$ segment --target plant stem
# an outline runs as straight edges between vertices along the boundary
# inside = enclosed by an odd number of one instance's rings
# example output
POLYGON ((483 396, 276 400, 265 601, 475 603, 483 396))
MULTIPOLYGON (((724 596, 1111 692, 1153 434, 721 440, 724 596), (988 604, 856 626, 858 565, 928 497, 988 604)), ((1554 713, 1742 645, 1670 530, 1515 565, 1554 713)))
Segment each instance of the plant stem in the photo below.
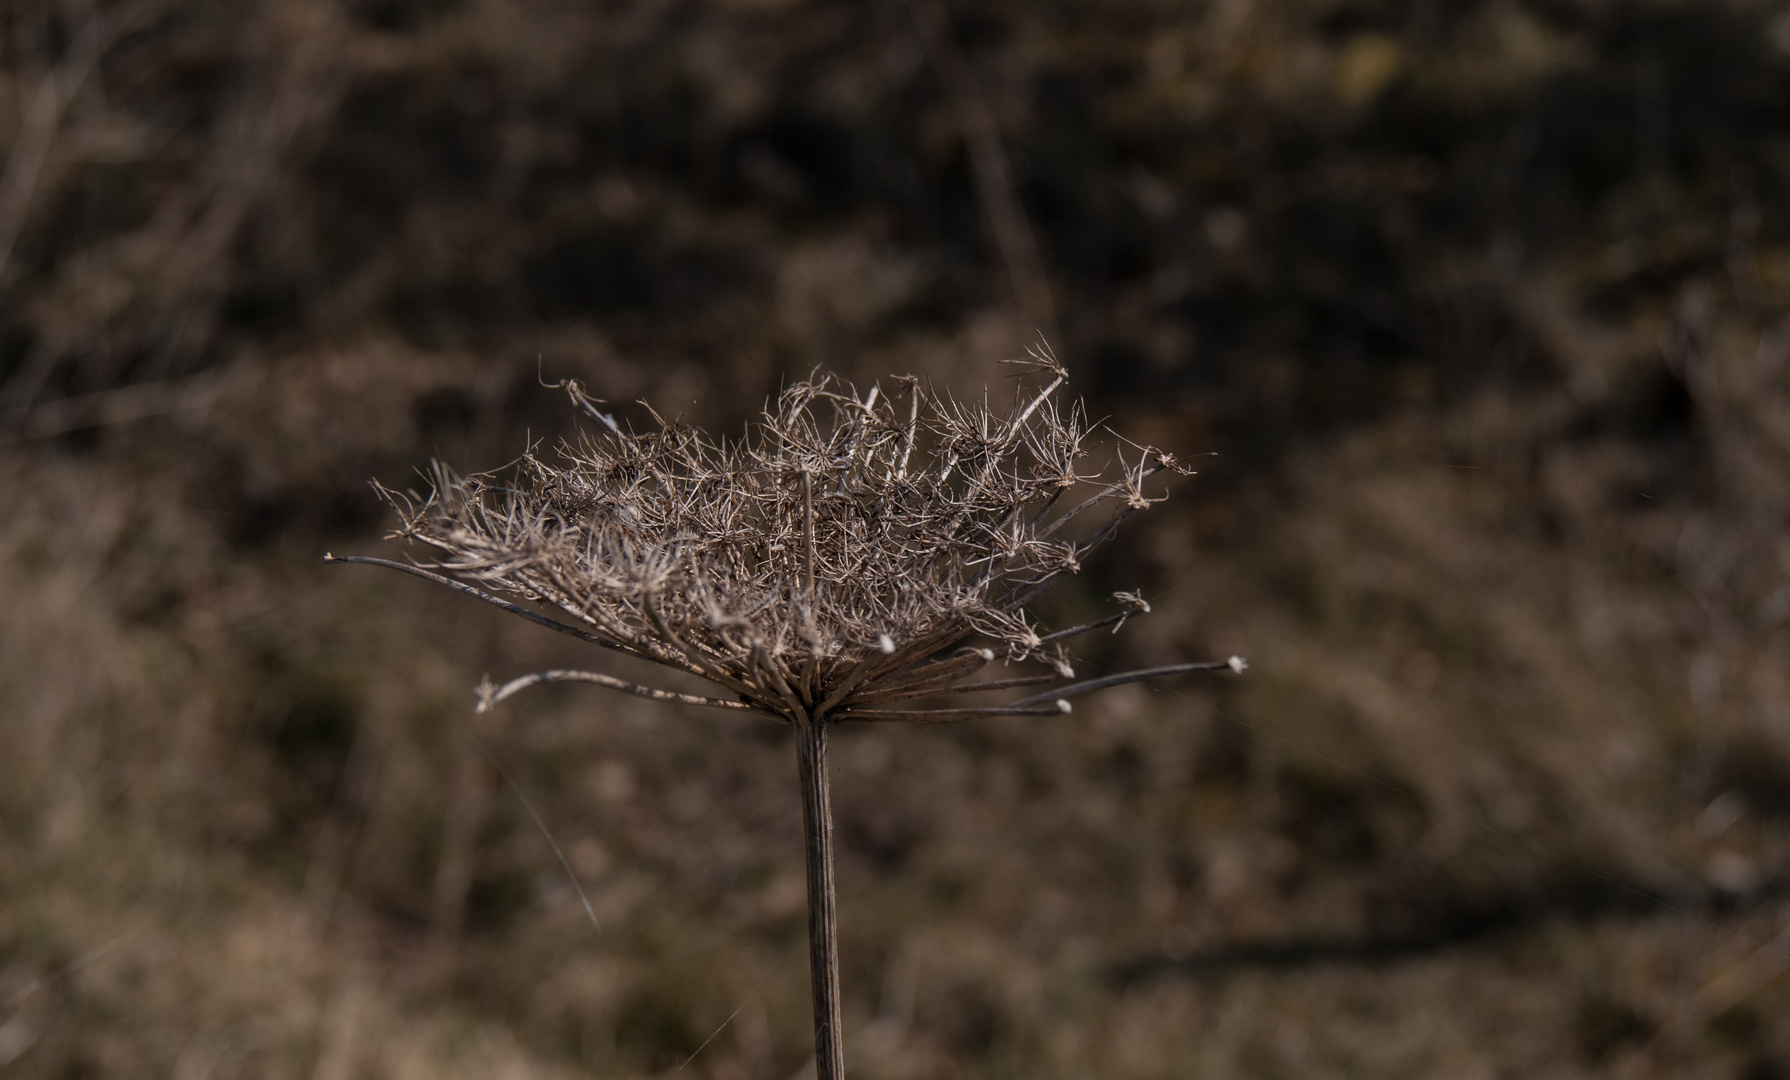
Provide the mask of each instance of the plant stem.
POLYGON ((811 718, 797 725, 798 766, 802 798, 806 856, 811 984, 814 1014, 817 1080, 844 1080, 844 1062, 840 1005, 832 825, 826 757, 827 725, 823 719, 811 718))

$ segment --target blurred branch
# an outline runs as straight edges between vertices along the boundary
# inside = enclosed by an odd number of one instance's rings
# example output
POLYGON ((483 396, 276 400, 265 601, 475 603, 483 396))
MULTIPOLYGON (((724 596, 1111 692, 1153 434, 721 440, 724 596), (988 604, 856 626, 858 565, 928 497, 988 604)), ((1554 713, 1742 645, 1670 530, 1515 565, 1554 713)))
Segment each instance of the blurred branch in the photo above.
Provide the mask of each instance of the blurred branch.
POLYGON ((1006 268, 1015 301, 1040 332, 1053 336, 1056 322, 1056 303, 1039 248, 1018 196, 996 119, 969 61, 958 42, 942 0, 909 0, 909 9, 929 61, 949 95, 967 148, 980 202, 1006 268))
POLYGON ((146 919, 100 944, 79 954, 50 973, 32 979, 19 989, 0 1001, 0 1008, 12 1009, 27 998, 59 980, 66 978, 139 936, 154 926, 157 920, 146 919))
POLYGON ((215 185, 201 215, 170 250, 170 289, 160 300, 158 316, 168 336, 148 367, 155 375, 179 374, 216 333, 216 307, 226 287, 230 249, 246 218, 275 186, 293 142, 340 99, 341 80, 333 78, 343 21, 338 5, 318 0, 270 5, 265 15, 266 50, 272 71, 271 85, 248 95, 226 120, 210 165, 215 185))
POLYGON ((216 372, 189 377, 130 385, 102 392, 59 399, 13 411, 0 418, 0 446, 60 436, 83 429, 113 426, 150 418, 208 409, 225 390, 226 379, 216 372))
MULTIPOLYGON (((250 216, 276 193, 294 145, 338 101, 344 81, 338 76, 342 20, 337 4, 323 0, 282 0, 255 7, 246 49, 245 82, 210 137, 190 183, 175 184, 143 226, 83 252, 84 274, 116 273, 119 297, 102 305, 85 284, 52 267, 47 288, 68 306, 61 329, 38 333, 16 370, 0 386, 0 413, 17 422, 55 381, 59 366, 73 366, 62 392, 105 391, 126 379, 151 382, 185 374, 214 341, 220 325, 219 309, 229 285, 233 246, 250 216)), ((108 123, 83 132, 62 129, 64 113, 109 46, 121 33, 168 5, 169 0, 135 0, 90 20, 37 90, 0 182, 0 288, 6 285, 8 260, 58 162, 96 153, 111 158, 152 146, 158 132, 139 124, 108 123)))
POLYGON ((40 81, 27 107, 19 134, 8 153, 4 174, 0 178, 0 288, 5 288, 10 268, 10 258, 38 187, 64 114, 111 43, 166 0, 133 0, 110 10, 97 12, 87 20, 59 62, 40 81))
POLYGON ((1790 969, 1790 923, 1771 941, 1757 945, 1741 960, 1723 970, 1689 997, 1659 1034, 1680 1048, 1686 1046, 1715 1018, 1747 1002, 1790 969))

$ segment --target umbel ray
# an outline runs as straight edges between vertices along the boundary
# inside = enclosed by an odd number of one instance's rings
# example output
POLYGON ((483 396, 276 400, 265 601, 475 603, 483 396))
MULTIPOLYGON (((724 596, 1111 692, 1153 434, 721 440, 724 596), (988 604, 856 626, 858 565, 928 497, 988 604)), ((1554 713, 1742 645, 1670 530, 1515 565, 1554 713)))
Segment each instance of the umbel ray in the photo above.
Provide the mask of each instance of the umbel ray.
POLYGON ((1118 593, 1119 611, 1054 633, 1037 629, 1027 606, 1070 574, 1128 518, 1165 497, 1147 486, 1161 474, 1190 474, 1174 456, 1151 447, 1118 448, 1112 465, 1089 471, 1089 426, 1082 406, 1060 402, 1068 374, 1046 348, 1019 362, 1020 385, 1010 409, 957 401, 910 376, 863 392, 827 376, 789 385, 739 440, 718 439, 653 414, 654 427, 639 433, 615 421, 576 381, 559 384, 594 424, 548 459, 529 452, 509 474, 456 475, 438 463, 426 496, 379 489, 400 516, 398 536, 431 549, 432 558, 414 563, 326 554, 326 561, 385 566, 430 580, 587 643, 705 680, 709 694, 664 689, 585 670, 542 670, 478 690, 481 711, 539 682, 585 682, 656 700, 762 715, 795 728, 806 847, 811 968, 818 1080, 844 1076, 826 735, 833 724, 857 722, 946 723, 1001 716, 1050 716, 1071 712, 1073 698, 1112 686, 1197 672, 1244 670, 1242 659, 1176 664, 1078 681, 1067 648, 1072 639, 1149 612, 1136 594, 1118 593), (999 660, 1015 674, 983 674, 999 660))

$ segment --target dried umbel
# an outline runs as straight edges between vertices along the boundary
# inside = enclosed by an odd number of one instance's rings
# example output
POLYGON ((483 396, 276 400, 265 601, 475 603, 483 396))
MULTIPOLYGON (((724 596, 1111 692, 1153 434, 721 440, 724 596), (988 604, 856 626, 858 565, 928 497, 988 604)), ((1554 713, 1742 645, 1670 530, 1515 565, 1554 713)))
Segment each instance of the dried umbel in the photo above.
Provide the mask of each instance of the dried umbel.
POLYGON ((1022 385, 1010 410, 959 403, 910 378, 862 393, 826 377, 789 386, 740 442, 720 441, 660 418, 645 434, 623 427, 576 383, 561 384, 596 425, 550 460, 525 455, 513 480, 487 474, 459 478, 438 465, 427 497, 384 492, 401 516, 399 535, 433 548, 437 557, 415 565, 358 557, 331 560, 379 564, 425 577, 587 642, 706 680, 715 690, 705 694, 643 685, 593 671, 546 670, 480 689, 481 710, 541 681, 583 681, 658 700, 758 713, 796 727, 807 842, 811 947, 819 1078, 843 1076, 826 741, 828 725, 845 722, 951 722, 983 717, 1067 714, 1073 697, 1118 684, 1197 671, 1243 670, 1242 660, 1181 664, 1077 681, 1066 646, 1072 638, 1150 610, 1139 596, 1117 593, 1120 610, 1099 620, 1051 633, 1037 629, 1025 606, 1070 573, 1127 518, 1163 498, 1146 486, 1161 473, 1188 473, 1173 456, 1150 447, 1120 448, 1108 470, 1087 472, 1089 430, 1081 405, 1059 402, 1067 373, 1041 348, 1020 365, 1022 385), (1011 672, 989 680, 981 672, 999 659, 1011 672), (959 697, 1018 691, 1011 701, 959 697))

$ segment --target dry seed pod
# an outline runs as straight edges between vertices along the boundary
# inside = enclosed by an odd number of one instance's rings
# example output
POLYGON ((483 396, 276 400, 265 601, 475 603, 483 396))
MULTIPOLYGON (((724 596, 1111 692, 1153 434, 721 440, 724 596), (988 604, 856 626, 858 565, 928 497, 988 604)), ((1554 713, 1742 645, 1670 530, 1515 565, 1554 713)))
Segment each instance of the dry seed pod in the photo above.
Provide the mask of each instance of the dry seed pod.
POLYGON ((1076 682, 1064 644, 1077 636, 1149 612, 1141 596, 1117 593, 1122 612, 1041 636, 1025 606, 1070 573, 1129 516, 1164 498, 1147 487, 1159 473, 1189 473, 1173 456, 1144 446, 1111 471, 1086 471, 1088 427, 1082 407, 1058 402, 1068 374, 1046 348, 1021 361, 1022 389, 1007 412, 953 400, 908 377, 888 396, 876 385, 863 394, 826 376, 788 386, 740 441, 719 441, 653 414, 654 428, 642 434, 623 427, 574 381, 560 385, 599 426, 549 460, 526 454, 512 482, 487 473, 460 478, 438 463, 426 496, 382 491, 401 517, 399 535, 435 550, 433 560, 412 565, 356 556, 329 560, 385 565, 438 582, 563 633, 706 680, 709 694, 660 689, 589 671, 545 670, 479 689, 481 710, 539 682, 581 681, 659 700, 761 714, 796 726, 806 834, 818 1076, 842 1077, 830 806, 825 760, 827 726, 839 722, 951 722, 983 717, 1067 714, 1073 697, 1119 684, 1198 671, 1243 670, 1242 659, 1173 665, 1076 682), (999 657, 1045 670, 990 680, 976 677, 999 657), (954 694, 1032 690, 1004 703, 949 703, 954 694))

